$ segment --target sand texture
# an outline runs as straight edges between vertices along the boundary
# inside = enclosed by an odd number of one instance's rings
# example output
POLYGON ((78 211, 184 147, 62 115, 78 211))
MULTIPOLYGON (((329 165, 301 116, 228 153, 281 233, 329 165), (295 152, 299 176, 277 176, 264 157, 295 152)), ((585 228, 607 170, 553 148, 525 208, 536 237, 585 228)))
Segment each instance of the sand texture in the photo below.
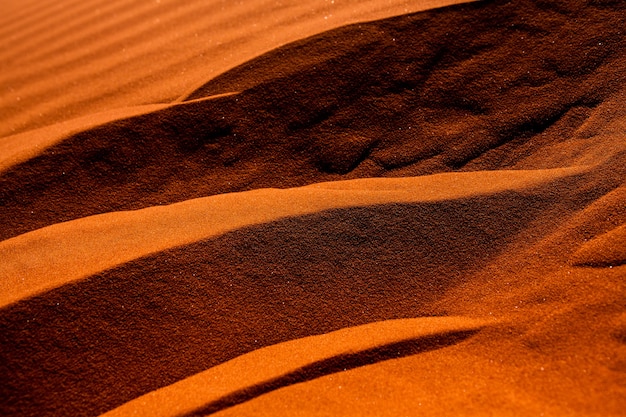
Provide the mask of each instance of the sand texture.
POLYGON ((344 416, 465 415, 626 416, 626 3, 621 0, 375 0, 275 1, 5 0, 0 5, 0 226, 0 416, 344 416))

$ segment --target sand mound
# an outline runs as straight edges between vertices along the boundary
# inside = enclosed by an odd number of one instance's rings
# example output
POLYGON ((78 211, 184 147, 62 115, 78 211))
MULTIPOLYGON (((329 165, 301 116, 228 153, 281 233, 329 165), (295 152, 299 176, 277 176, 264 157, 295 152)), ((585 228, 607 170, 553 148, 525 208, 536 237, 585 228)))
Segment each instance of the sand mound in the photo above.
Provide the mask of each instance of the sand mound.
POLYGON ((626 87, 626 4, 619 0, 488 0, 363 23, 345 24, 418 10, 447 2, 364 1, 290 2, 154 1, 7 0, 0 5, 0 31, 6 40, 0 48, 0 120, 0 415, 94 416, 114 410, 121 415, 140 412, 235 415, 453 415, 622 415, 626 407, 625 228, 626 220, 626 87), (228 378, 214 393, 204 384, 215 377, 228 378))
MULTIPOLYGON (((516 167, 549 168, 567 165, 555 143, 567 142, 569 154, 587 154, 602 142, 603 152, 598 158, 624 154, 625 143, 616 137, 595 139, 600 132, 587 129, 583 141, 575 132, 590 118, 614 118, 622 103, 611 99, 623 86, 619 80, 626 74, 623 44, 624 13, 620 5, 596 4, 561 12, 529 1, 520 4, 500 1, 476 3, 342 28, 289 45, 221 77, 201 88, 192 97, 242 90, 238 95, 209 101, 193 102, 83 131, 48 149, 42 154, 7 171, 0 178, 2 239, 55 223, 105 212, 140 208, 221 193, 268 187, 289 187, 344 178, 383 176, 414 176, 454 170, 490 170, 516 167), (530 154, 538 157, 524 165, 530 154), (567 13, 576 13, 578 19, 570 19, 567 13)), ((616 169, 624 169, 626 162, 615 160, 616 169)))
POLYGON ((404 356, 441 348, 457 343, 485 326, 488 322, 459 317, 389 320, 331 332, 324 335, 307 337, 260 349, 232 360, 170 386, 147 394, 103 415, 108 417, 132 415, 143 416, 196 416, 212 414, 283 387, 315 379, 325 375, 404 356))
POLYGON ((1 136, 113 108, 171 101, 190 89, 231 68, 285 43, 353 22, 376 19, 457 3, 462 0, 386 0, 383 5, 374 0, 308 1, 279 2, 259 0, 242 3, 194 0, 182 3, 168 0, 145 1, 121 0, 104 1, 100 0, 51 2, 37 1, 26 7, 18 0, 5 0, 0 6, 4 23, 0 32, 6 41, 0 52, 0 87, 4 93, 0 99, 1 136))

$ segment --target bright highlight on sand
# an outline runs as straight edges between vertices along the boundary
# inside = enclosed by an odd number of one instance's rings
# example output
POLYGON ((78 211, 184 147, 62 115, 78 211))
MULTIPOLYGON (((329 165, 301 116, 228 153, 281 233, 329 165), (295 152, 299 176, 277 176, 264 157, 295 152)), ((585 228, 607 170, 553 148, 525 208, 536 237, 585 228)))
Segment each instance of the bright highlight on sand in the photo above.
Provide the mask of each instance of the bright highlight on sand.
POLYGON ((331 0, 157 0, 5 0, 0 3, 0 286, 0 413, 4 416, 314 416, 494 415, 619 416, 626 410, 626 310, 626 48, 626 3, 620 0, 331 0))
POLYGON ((301 216, 331 209, 393 203, 420 203, 449 200, 528 189, 560 178, 585 172, 588 167, 535 171, 512 171, 439 174, 428 177, 382 179, 364 179, 318 184, 286 190, 264 189, 209 197, 163 207, 154 207, 131 212, 120 212, 105 214, 50 226, 0 243, 0 257, 5 260, 0 268, 0 280, 2 287, 0 302, 5 305, 153 253, 205 239, 237 229, 286 217, 301 216))
POLYGON ((335 331, 327 334, 300 339, 260 349, 193 376, 175 384, 147 394, 103 415, 103 417, 120 417, 129 415, 162 417, 200 415, 207 415, 244 401, 285 386, 353 367, 364 366, 381 361, 399 358, 407 354, 445 347, 449 343, 455 343, 485 327, 497 322, 460 317, 434 317, 384 321, 335 331))

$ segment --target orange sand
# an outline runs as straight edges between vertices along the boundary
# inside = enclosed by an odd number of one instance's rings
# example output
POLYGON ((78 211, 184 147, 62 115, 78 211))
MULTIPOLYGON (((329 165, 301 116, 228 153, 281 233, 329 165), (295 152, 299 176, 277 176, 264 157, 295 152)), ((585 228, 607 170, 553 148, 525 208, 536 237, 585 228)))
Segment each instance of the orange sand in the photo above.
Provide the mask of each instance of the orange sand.
POLYGON ((11 416, 397 415, 626 415, 626 87, 626 4, 618 0, 489 0, 477 2, 454 0, 199 1, 6 0, 0 6, 0 199, 0 413, 11 416))

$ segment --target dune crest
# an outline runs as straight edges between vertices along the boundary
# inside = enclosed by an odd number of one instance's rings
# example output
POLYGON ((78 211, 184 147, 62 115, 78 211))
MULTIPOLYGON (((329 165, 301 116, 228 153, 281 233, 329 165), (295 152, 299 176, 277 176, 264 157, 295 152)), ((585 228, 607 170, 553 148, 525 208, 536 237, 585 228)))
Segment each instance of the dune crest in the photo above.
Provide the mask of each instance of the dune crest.
MULTIPOLYGON (((0 140, 0 175, 5 171, 14 166, 33 158, 42 153, 47 149, 78 133, 94 129, 110 123, 117 123, 143 115, 147 115, 168 108, 173 108, 177 104, 151 104, 124 108, 120 108, 65 121, 49 126, 6 137, 0 140)), ((201 102, 237 94, 237 92, 228 92, 213 96, 203 97, 192 102, 201 102)))
POLYGON ((575 253, 571 256, 571 261, 574 265, 587 266, 610 267, 622 265, 626 263, 626 225, 622 225, 587 242, 575 253))
POLYGON ((299 216, 330 209, 389 203, 398 203, 440 201, 526 189, 587 171, 590 167, 572 167, 551 170, 450 173, 422 177, 357 179, 336 183, 317 184, 293 189, 264 189, 208 197, 165 206, 159 206, 135 211, 107 213, 50 226, 0 242, 0 256, 4 261, 0 267, 0 302, 2 306, 149 254, 214 236, 246 226, 271 221, 290 216, 299 216))
POLYGON ((167 107, 163 104, 157 104, 118 109, 90 115, 22 133, 0 139, 0 174, 12 166, 16 165, 36 156, 49 147, 76 133, 116 120, 120 120, 133 117, 142 114, 146 114, 167 107))
POLYGON ((427 318, 389 320, 339 330, 322 335, 307 337, 263 348, 239 357, 164 388, 151 392, 102 415, 102 417, 145 416, 163 417, 208 415, 282 387, 312 379, 330 373, 345 371, 352 368, 443 347, 460 341, 484 327, 496 323, 494 319, 484 320, 463 317, 433 317, 427 318), (414 345, 412 349, 407 350, 409 343, 414 345))
POLYGON ((152 1, 140 2, 125 0, 110 1, 92 0, 86 2, 64 2, 62 7, 52 2, 40 5, 36 13, 22 15, 12 2, 4 2, 0 7, 10 21, 3 33, 11 47, 0 49, 0 86, 6 93, 0 99, 1 128, 0 137, 116 107, 123 107, 171 101, 217 75, 258 55, 289 42, 350 23, 383 18, 463 2, 468 0, 392 0, 382 3, 372 0, 302 1, 278 2, 262 0, 242 3, 221 1, 152 1))

